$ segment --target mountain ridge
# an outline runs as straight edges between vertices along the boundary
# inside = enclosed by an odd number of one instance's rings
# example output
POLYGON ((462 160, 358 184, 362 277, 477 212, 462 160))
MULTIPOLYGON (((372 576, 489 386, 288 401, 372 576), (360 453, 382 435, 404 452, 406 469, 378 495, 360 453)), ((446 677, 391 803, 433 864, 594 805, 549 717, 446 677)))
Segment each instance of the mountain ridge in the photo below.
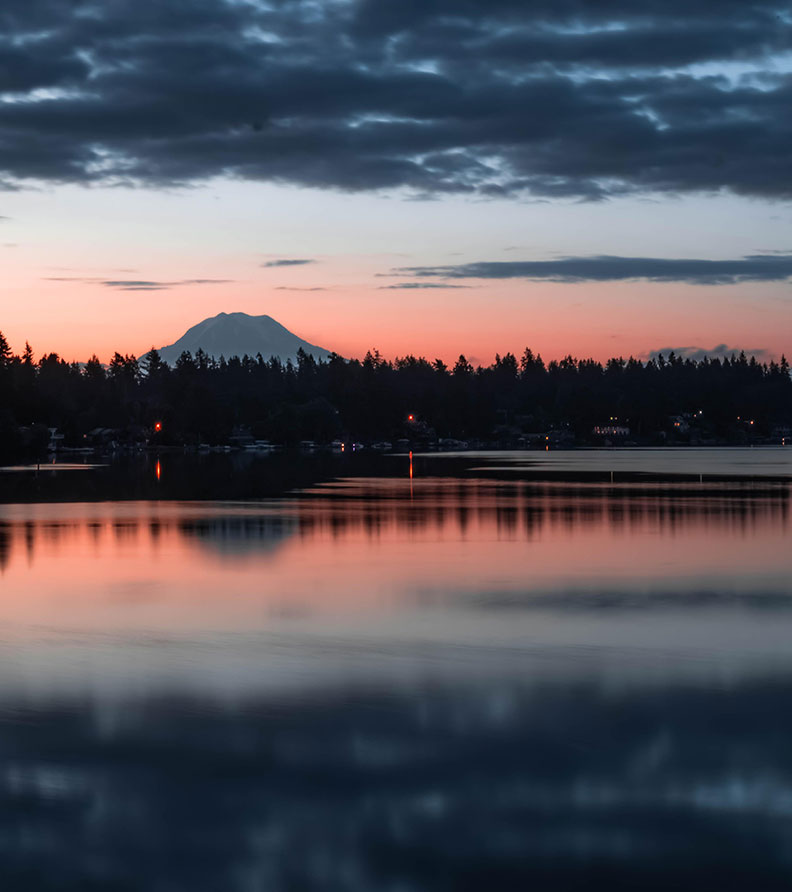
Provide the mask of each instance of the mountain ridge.
POLYGON ((172 344, 162 347, 159 351, 163 361, 173 365, 184 351, 195 353, 200 349, 213 358, 249 355, 254 356, 260 353, 266 360, 275 356, 283 362, 296 360, 299 349, 319 360, 329 358, 331 351, 308 342, 300 338, 272 317, 265 314, 254 316, 243 312, 221 313, 195 324, 172 344))

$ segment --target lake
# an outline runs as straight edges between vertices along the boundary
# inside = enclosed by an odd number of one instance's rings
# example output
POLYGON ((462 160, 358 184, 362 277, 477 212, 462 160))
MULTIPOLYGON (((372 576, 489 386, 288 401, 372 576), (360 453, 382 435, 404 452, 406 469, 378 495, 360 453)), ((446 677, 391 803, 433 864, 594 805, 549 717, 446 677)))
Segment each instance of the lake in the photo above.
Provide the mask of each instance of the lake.
POLYGON ((787 889, 792 881, 792 449, 595 451, 327 458, 196 459, 174 456, 75 472, 0 477, 0 646, 0 884, 12 890, 244 890, 787 889))

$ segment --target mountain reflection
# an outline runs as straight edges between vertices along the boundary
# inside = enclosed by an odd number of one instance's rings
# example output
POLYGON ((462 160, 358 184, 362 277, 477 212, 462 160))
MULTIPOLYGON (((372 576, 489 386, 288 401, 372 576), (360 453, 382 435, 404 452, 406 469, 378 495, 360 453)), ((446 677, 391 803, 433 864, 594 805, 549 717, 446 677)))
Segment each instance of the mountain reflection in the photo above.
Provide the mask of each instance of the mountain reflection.
MULTIPOLYGON (((176 527, 181 536, 199 542, 208 549, 216 552, 221 555, 239 556, 249 553, 265 554, 276 549, 286 539, 296 531, 296 522, 289 516, 279 516, 239 517, 231 515, 214 518, 194 519, 179 522, 176 527)), ((163 528, 158 521, 150 523, 149 530, 152 538, 168 531, 167 524, 163 528)))

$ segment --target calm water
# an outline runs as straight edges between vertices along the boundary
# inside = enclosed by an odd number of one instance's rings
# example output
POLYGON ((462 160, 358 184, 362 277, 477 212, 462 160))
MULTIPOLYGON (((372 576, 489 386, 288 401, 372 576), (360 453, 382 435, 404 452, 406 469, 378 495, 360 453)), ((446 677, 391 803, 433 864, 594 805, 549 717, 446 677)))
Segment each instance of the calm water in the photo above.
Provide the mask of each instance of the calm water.
POLYGON ((274 498, 252 500, 63 502, 0 505, 0 881, 4 890, 233 890, 788 889, 792 878, 792 531, 790 527, 791 450, 723 450, 717 457, 607 454, 470 457, 463 469, 442 459, 392 459, 389 476, 346 475, 274 498), (689 473, 684 481, 644 473, 689 473))

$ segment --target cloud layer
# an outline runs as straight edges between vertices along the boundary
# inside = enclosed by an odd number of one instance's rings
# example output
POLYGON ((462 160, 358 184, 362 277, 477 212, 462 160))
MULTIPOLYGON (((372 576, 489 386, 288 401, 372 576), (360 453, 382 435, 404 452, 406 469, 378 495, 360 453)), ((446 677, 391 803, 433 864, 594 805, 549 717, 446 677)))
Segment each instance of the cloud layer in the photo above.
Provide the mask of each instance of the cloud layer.
POLYGON ((233 281, 228 279, 214 279, 200 278, 169 281, 136 279, 110 280, 92 277, 80 277, 60 276, 58 277, 47 277, 45 281, 64 282, 77 282, 98 285, 116 290, 133 291, 152 291, 167 290, 181 286, 223 284, 233 281))
POLYGON ((672 353, 681 358, 696 361, 701 361, 706 358, 715 359, 722 359, 738 355, 743 352, 746 356, 752 356, 761 361, 771 358, 768 350, 761 348, 743 348, 731 346, 723 343, 709 349, 696 346, 666 347, 652 351, 648 354, 649 358, 655 359, 661 355, 667 358, 672 353))
POLYGON ((383 290, 402 290, 425 289, 451 289, 468 288, 470 286, 440 282, 402 282, 394 284, 378 287, 383 290))
POLYGON ((478 262, 432 267, 399 267, 394 270, 394 274, 449 279, 511 279, 515 278, 567 283, 630 280, 644 280, 656 282, 683 282, 702 285, 717 285, 764 281, 783 281, 792 277, 792 254, 758 254, 735 259, 720 260, 637 257, 625 257, 606 255, 570 257, 541 261, 478 262))
POLYGON ((145 0, 4 0, 0 14, 0 178, 9 188, 25 182, 181 184, 221 176, 347 190, 406 189, 419 194, 525 195, 595 199, 626 193, 732 192, 774 198, 792 197, 792 117, 792 76, 776 60, 792 46, 789 4, 780 0, 647 0, 638 4, 621 0, 351 0, 272 2, 208 0, 161 4, 145 0))

